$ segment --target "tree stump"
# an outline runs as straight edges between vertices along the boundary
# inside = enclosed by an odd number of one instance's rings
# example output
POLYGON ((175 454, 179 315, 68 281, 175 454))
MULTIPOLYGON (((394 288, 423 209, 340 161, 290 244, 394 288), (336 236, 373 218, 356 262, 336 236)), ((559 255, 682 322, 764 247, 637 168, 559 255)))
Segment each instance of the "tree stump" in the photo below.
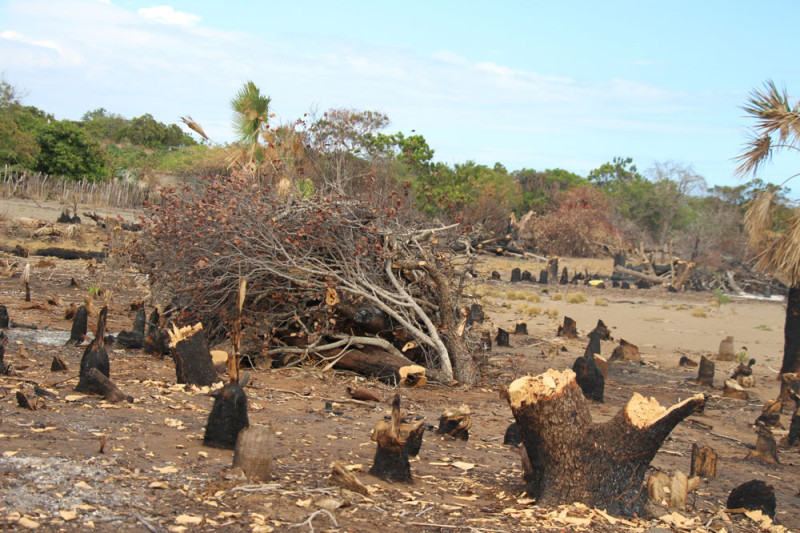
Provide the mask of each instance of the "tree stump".
POLYGON ((9 375, 11 366, 4 363, 5 346, 7 342, 7 337, 4 331, 0 331, 0 375, 9 375))
POLYGON ((390 422, 380 420, 373 431, 372 438, 377 444, 373 465, 370 470, 370 474, 388 481, 411 482, 412 478, 409 460, 409 446, 416 446, 416 441, 421 441, 421 436, 424 431, 423 419, 411 424, 402 424, 400 412, 401 395, 396 394, 393 401, 390 422))
POLYGON ((796 404, 796 409, 792 416, 788 433, 786 437, 781 441, 781 445, 787 447, 796 447, 800 446, 800 396, 793 394, 796 404))
POLYGON ((680 471, 675 471, 672 476, 664 472, 657 472, 648 479, 647 486, 648 497, 654 502, 664 504, 671 509, 684 510, 686 507, 686 501, 688 493, 697 489, 699 485, 699 477, 688 477, 680 471))
POLYGON ((169 354, 169 348, 167 340, 167 332, 162 328, 160 315, 158 309, 154 308, 149 317, 147 323, 147 329, 143 347, 146 354, 153 355, 160 357, 169 354))
POLYGON ((526 270, 521 273, 521 281, 526 282, 532 282, 532 274, 530 271, 526 270))
POLYGON ((88 327, 88 311, 85 305, 79 306, 74 315, 69 339, 65 345, 75 345, 80 344, 84 340, 88 327))
POLYGON ((467 316, 467 325, 472 325, 478 323, 483 323, 485 319, 485 315, 481 305, 477 303, 473 303, 469 308, 469 312, 467 316))
POLYGON ((706 396, 699 394, 667 409, 662 407, 653 399, 648 400, 637 393, 610 421, 593 424, 588 407, 571 371, 549 371, 536 377, 527 376, 514 381, 507 389, 507 399, 519 426, 525 448, 532 465, 533 479, 527 491, 542 506, 581 502, 591 507, 604 508, 611 513, 624 515, 641 514, 645 501, 642 484, 645 472, 664 440, 678 423, 704 405, 706 396))
POLYGON ((133 403, 133 397, 126 394, 121 391, 116 384, 96 368, 90 368, 86 375, 86 379, 87 389, 96 394, 102 395, 106 401, 113 403, 124 401, 129 403, 133 403))
POLYGON ((550 282, 555 283, 558 279, 558 257, 553 257, 547 260, 547 277, 550 282))
MULTIPOLYGON (((56 354, 53 357, 51 364, 51 369, 50 367, 51 372, 66 372, 68 369, 65 361, 60 355, 56 354)), ((0 363, 2 358, 0 357, 0 363)))
POLYGON ((504 445, 509 445, 516 448, 522 443, 522 437, 520 432, 518 423, 515 421, 510 424, 507 429, 504 435, 504 445))
POLYGON ((591 343, 583 356, 576 359, 572 369, 576 377, 576 381, 585 397, 592 400, 603 403, 604 399, 604 386, 605 378, 595 359, 595 355, 591 350, 591 343))
POLYGON ((495 280, 497 281, 501 280, 501 276, 499 272, 497 271, 492 271, 490 277, 491 280, 495 280))
POLYGON ((776 505, 776 499, 774 489, 772 486, 760 480, 752 480, 738 486, 732 490, 728 497, 726 505, 727 509, 761 510, 765 514, 773 518, 775 517, 776 505))
POLYGON ((791 397, 791 393, 800 394, 800 374, 796 373, 785 373, 780 375, 781 383, 780 392, 778 398, 784 405, 791 405, 792 402, 791 397))
POLYGON ((539 284, 547 284, 548 282, 548 272, 545 270, 540 270, 538 281, 539 284))
MULTIPOLYGON (((177 383, 182 384, 190 384, 200 386, 210 386, 219 380, 201 323, 198 323, 194 326, 189 326, 179 329, 173 326, 173 330, 168 332, 171 340, 170 347, 175 360, 177 383)), ((231 447, 236 443, 234 439, 231 447)))
POLYGON ((249 425, 246 394, 238 384, 228 383, 213 394, 214 403, 206 425, 203 444, 212 447, 226 449, 235 449, 238 435, 241 430, 249 425))
POLYGON ((692 447, 691 458, 690 477, 697 476, 703 478, 712 479, 716 478, 717 472, 717 461, 718 455, 710 446, 699 446, 693 442, 692 447))
POLYGON ((737 381, 732 379, 727 379, 729 380, 725 380, 723 387, 723 396, 731 398, 745 401, 749 400, 749 395, 744 389, 737 381))
POLYGON ((248 479, 266 483, 271 477, 272 457, 274 452, 275 440, 274 432, 271 428, 261 425, 254 425, 240 429, 236 442, 232 466, 241 468, 248 479))
POLYGON ((562 271, 561 276, 558 284, 565 285, 569 283, 568 271, 566 266, 565 266, 562 271))
POLYGON ((135 317, 132 331, 122 331, 117 335, 116 340, 117 343, 129 349, 140 349, 144 346, 145 336, 146 314, 144 308, 140 308, 135 317))
POLYGON ((593 357, 595 364, 601 373, 605 382, 608 376, 608 360, 607 360, 599 354, 593 354, 593 357))
POLYGON ((733 361, 735 356, 734 349, 734 336, 728 336, 720 342, 719 351, 717 356, 717 360, 722 361, 733 361))
POLYGON ((399 381, 399 385, 409 388, 416 388, 421 387, 427 384, 426 369, 419 365, 407 365, 398 369, 399 381))
POLYGON ((515 325, 515 329, 514 334, 517 335, 528 335, 527 323, 523 322, 519 322, 515 325))
POLYGON ((468 405, 463 404, 459 407, 454 409, 448 409, 444 411, 440 417, 439 426, 436 433, 451 439, 468 441, 469 435, 469 430, 472 424, 471 419, 471 412, 468 405))
POLYGON ((613 362, 614 361, 637 362, 641 361, 641 357, 637 348, 639 347, 623 339, 619 339, 619 344, 613 351, 609 360, 613 362))
POLYGON ((103 307, 99 314, 98 318, 97 327, 94 338, 85 350, 80 363, 79 382, 75 389, 76 391, 80 392, 100 394, 105 394, 105 389, 99 384, 95 378, 89 376, 89 370, 96 369, 106 377, 110 377, 110 366, 105 344, 105 334, 107 314, 107 307, 103 307))
POLYGON ((520 282, 521 280, 521 272, 520 268, 513 268, 511 272, 511 276, 510 281, 513 283, 520 282))
POLYGON ((780 422, 780 415, 782 408, 782 402, 778 400, 773 400, 771 401, 767 401, 762 409, 762 412, 756 420, 754 424, 763 424, 771 428, 781 428, 783 427, 780 422))
POLYGON ((351 472, 347 470, 338 462, 333 462, 332 469, 329 479, 330 485, 338 486, 351 491, 365 496, 369 494, 368 490, 364 484, 351 472))
POLYGON ((696 383, 700 386, 713 387, 714 367, 714 362, 705 356, 701 356, 698 372, 698 375, 696 383))
POLYGON ((698 363, 694 361, 687 356, 683 355, 680 359, 678 365, 678 366, 682 367, 693 368, 698 367, 698 363))
POLYGON ((756 428, 757 438, 755 449, 748 453, 745 459, 772 465, 778 465, 779 463, 777 456, 777 443, 770 429, 763 425, 759 424, 756 428))
POLYGON ((499 327, 495 340, 498 347, 510 347, 510 341, 509 332, 499 327))
POLYGON ((0 304, 0 329, 8 329, 10 320, 9 314, 6 306, 0 304))
POLYGON ((577 338, 577 328, 575 320, 568 316, 564 316, 563 320, 563 324, 559 326, 557 332, 557 336, 567 338, 577 338))

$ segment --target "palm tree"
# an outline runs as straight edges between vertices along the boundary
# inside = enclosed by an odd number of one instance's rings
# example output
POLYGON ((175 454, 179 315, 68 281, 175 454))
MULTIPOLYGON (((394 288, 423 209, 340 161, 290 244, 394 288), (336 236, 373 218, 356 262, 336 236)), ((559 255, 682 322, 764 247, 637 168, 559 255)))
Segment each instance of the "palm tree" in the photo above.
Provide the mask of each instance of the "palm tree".
POLYGON ((238 141, 244 149, 243 156, 247 159, 247 163, 260 164, 263 158, 264 152, 262 143, 267 136, 269 129, 269 106, 271 99, 267 96, 261 94, 259 88, 251 81, 247 81, 231 101, 231 106, 234 112, 233 126, 238 137, 238 141))
MULTIPOLYGON (((745 216, 745 223, 749 236, 751 247, 758 252, 756 267, 761 271, 774 274, 789 286, 784 333, 785 345, 780 375, 800 372, 800 210, 795 210, 790 218, 782 225, 776 224, 777 194, 780 188, 769 187, 751 204, 745 216)), ((754 174, 771 159, 774 151, 787 150, 800 151, 800 104, 790 102, 785 89, 780 91, 772 81, 767 81, 762 89, 752 91, 744 110, 756 120, 752 138, 741 155, 736 158, 741 163, 736 171, 739 176, 754 174)), ((792 179, 800 174, 794 174, 785 181, 792 179)))

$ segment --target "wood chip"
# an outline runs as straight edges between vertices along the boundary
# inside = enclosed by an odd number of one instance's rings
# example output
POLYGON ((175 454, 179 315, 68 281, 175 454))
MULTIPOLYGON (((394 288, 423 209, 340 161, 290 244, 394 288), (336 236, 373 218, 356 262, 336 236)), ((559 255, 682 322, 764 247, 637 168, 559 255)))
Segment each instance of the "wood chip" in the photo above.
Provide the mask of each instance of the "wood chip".
POLYGON ((200 525, 203 521, 203 517, 194 515, 182 514, 175 518, 175 523, 181 525, 200 525))

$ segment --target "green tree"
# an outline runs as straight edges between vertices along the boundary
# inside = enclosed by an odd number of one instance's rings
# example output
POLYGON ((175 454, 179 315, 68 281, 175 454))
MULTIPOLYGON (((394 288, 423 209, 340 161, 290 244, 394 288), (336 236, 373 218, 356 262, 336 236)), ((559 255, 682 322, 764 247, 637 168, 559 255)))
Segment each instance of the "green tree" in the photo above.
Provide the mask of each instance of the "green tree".
POLYGON ((155 120, 149 113, 132 119, 114 133, 114 141, 119 142, 128 142, 135 145, 154 149, 178 147, 184 145, 192 145, 197 144, 191 137, 183 132, 176 124, 168 125, 155 120))
POLYGON ((247 81, 231 101, 231 107, 234 111, 233 124, 234 130, 237 136, 237 141, 243 149, 234 159, 241 164, 253 163, 260 164, 264 160, 265 151, 262 143, 269 129, 269 106, 271 101, 270 97, 261 94, 260 89, 251 81, 247 81))
POLYGON ((33 165, 39 152, 34 133, 37 127, 46 122, 50 117, 42 111, 34 107, 22 105, 20 91, 0 76, 0 164, 24 167, 29 167, 33 165))
POLYGON ((91 140, 88 135, 78 124, 68 121, 52 121, 38 129, 36 133, 36 140, 40 148, 34 169, 49 174, 68 177, 75 179, 87 178, 94 181, 105 178, 107 174, 104 154, 99 144, 91 140))
POLYGON ((706 186, 704 178, 695 172, 692 167, 673 162, 656 162, 650 172, 654 186, 654 192, 658 201, 652 202, 652 206, 659 220, 660 226, 657 235, 657 243, 664 244, 667 240, 667 236, 671 228, 680 228, 681 219, 691 216, 688 207, 688 199, 693 192, 705 190, 706 186))
MULTIPOLYGON (((756 267, 763 271, 776 275, 789 285, 784 333, 785 340, 781 374, 800 372, 800 211, 795 209, 791 218, 783 224, 776 216, 778 194, 774 188, 766 188, 751 205, 746 214, 745 222, 750 238, 751 247, 758 251, 756 267)), ((740 164, 736 171, 740 176, 754 175, 770 160, 776 150, 800 151, 800 102, 791 102, 785 89, 780 91, 773 81, 767 81, 762 89, 753 91, 743 108, 755 121, 751 139, 738 159, 740 164)))
POLYGON ((614 157, 612 162, 605 163, 596 169, 590 171, 587 178, 591 183, 602 189, 612 189, 619 184, 632 183, 638 180, 642 180, 643 176, 639 173, 631 158, 614 157))
POLYGON ((538 214, 543 214, 553 207, 556 198, 560 193, 588 184, 587 179, 579 175, 563 169, 548 169, 544 171, 537 171, 530 169, 521 169, 513 173, 513 178, 519 183, 523 196, 523 203, 522 207, 524 212, 533 211, 538 214))

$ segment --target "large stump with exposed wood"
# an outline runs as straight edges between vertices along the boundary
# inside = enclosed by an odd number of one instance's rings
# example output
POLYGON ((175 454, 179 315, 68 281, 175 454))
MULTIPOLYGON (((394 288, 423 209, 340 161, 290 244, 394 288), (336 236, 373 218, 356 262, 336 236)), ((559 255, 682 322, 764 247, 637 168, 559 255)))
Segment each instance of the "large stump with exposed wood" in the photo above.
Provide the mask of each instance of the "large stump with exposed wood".
POLYGON ((536 377, 526 376, 515 381, 507 388, 507 398, 518 425, 532 468, 532 479, 527 491, 542 505, 554 505, 579 502, 617 514, 628 515, 642 512, 646 497, 643 481, 646 470, 665 439, 678 423, 704 405, 706 396, 699 394, 666 409, 653 399, 646 399, 637 393, 612 419, 603 423, 593 423, 586 401, 571 370, 549 371, 536 377))
POLYGON ((85 350, 80 363, 79 382, 75 389, 79 392, 99 394, 105 395, 107 391, 104 387, 100 385, 96 378, 90 374, 91 369, 95 369, 101 374, 107 378, 110 376, 110 365, 109 360, 105 346, 105 336, 107 316, 107 307, 103 307, 99 315, 94 338, 85 350))
MULTIPOLYGON (((219 380, 213 361, 204 331, 201 322, 193 326, 189 326, 179 329, 174 326, 172 331, 168 331, 171 340, 170 347, 175 361, 177 384, 190 384, 200 386, 210 386, 219 380)), ((235 435, 233 443, 235 445, 235 435)))
POLYGON ((372 440, 376 442, 377 446, 373 464, 369 472, 375 476, 388 481, 412 482, 409 456, 415 456, 419 451, 424 430, 424 418, 410 423, 404 423, 400 413, 400 395, 396 393, 392 405, 391 420, 387 422, 382 420, 377 423, 372 435, 372 440))

